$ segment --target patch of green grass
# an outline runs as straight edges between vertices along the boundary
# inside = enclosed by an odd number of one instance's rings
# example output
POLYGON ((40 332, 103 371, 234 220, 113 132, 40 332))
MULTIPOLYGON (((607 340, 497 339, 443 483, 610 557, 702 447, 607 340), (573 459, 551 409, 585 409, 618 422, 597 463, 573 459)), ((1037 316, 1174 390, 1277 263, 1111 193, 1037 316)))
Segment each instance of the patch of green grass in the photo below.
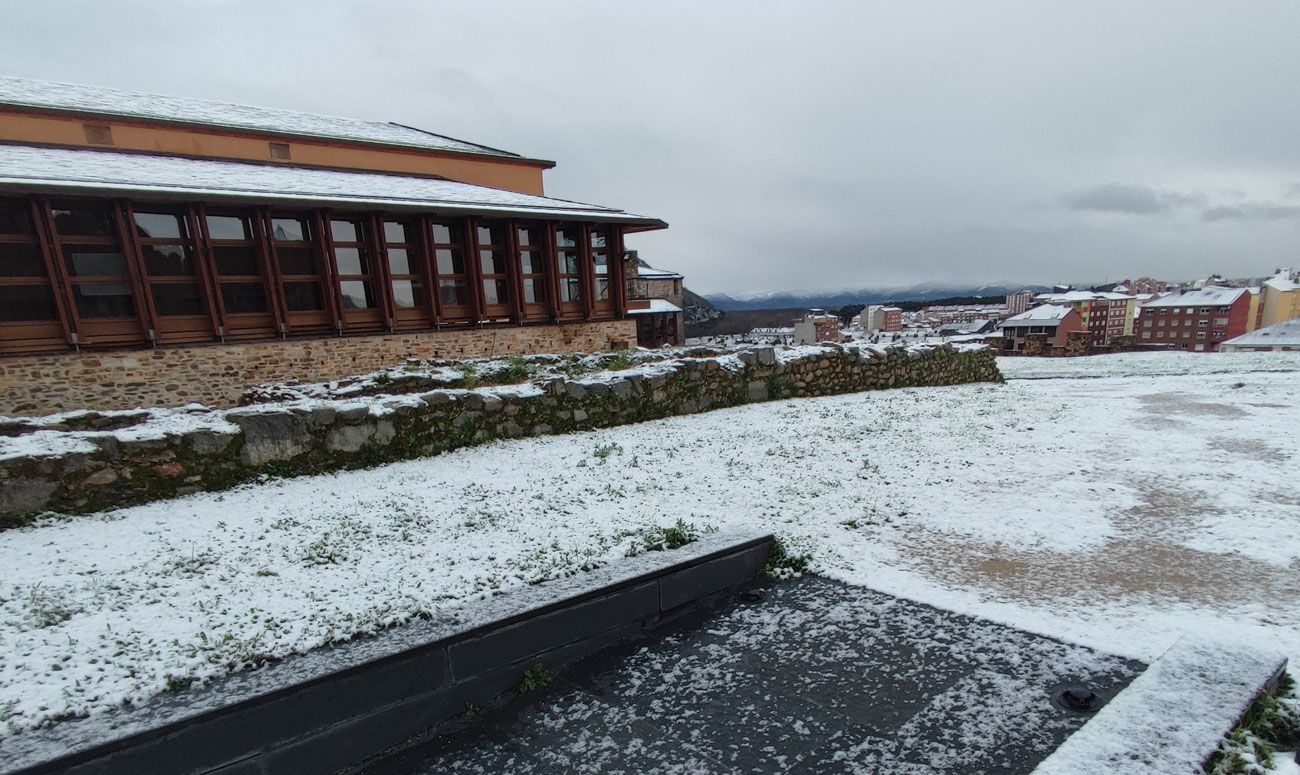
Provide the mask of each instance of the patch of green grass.
POLYGON ((523 678, 518 688, 520 694, 526 694, 531 693, 547 686, 553 681, 553 677, 549 673, 541 662, 536 662, 523 674, 523 678))
POLYGON ((633 364, 630 358, 627 354, 620 352, 608 360, 604 365, 605 370, 615 371, 629 369, 633 364))
POLYGON ((808 571, 812 558, 810 554, 796 554, 782 541, 778 539, 774 544, 767 562, 764 567, 764 573, 771 578, 778 579, 787 579, 798 578, 808 571))
POLYGON ((663 527, 653 527, 642 534, 643 547, 633 546, 629 552, 630 556, 646 551, 660 551, 676 549, 694 542, 700 537, 701 531, 695 524, 686 522, 679 518, 674 525, 663 527))
POLYGON ((1273 755, 1277 749, 1293 749, 1300 743, 1300 701, 1295 692, 1295 683, 1289 674, 1284 673, 1273 690, 1262 695, 1249 707, 1239 725, 1228 734, 1205 770, 1212 775, 1246 774, 1263 775, 1273 768, 1273 755))
POLYGON ((81 609, 67 605, 60 597, 43 589, 38 583, 30 590, 27 601, 29 614, 37 627, 42 629, 59 625, 81 612, 81 609))
POLYGON ((533 375, 533 367, 526 362, 524 358, 518 356, 514 356, 507 359, 508 366, 495 376, 495 380, 500 384, 513 384, 525 381, 533 375))
POLYGON ((597 445, 593 453, 594 457, 602 461, 604 461, 612 455, 616 453, 621 454, 623 450, 620 444, 615 443, 597 445))

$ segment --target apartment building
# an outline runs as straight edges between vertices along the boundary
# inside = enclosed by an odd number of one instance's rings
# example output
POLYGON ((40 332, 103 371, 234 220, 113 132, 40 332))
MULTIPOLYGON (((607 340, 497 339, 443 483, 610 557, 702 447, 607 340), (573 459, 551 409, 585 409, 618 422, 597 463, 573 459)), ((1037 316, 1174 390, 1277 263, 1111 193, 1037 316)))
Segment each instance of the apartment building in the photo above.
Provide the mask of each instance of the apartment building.
POLYGON ((1136 337, 1137 344, 1157 346, 1190 351, 1217 351, 1224 341, 1241 336, 1250 330, 1250 292, 1244 288, 1204 288, 1168 294, 1143 305, 1136 337))
POLYGON ((1042 294, 1037 297, 1038 302, 1056 305, 1066 305, 1078 312, 1085 330, 1089 331, 1091 345, 1100 347, 1112 344, 1117 337, 1132 335, 1136 306, 1136 296, 1127 293, 1072 290, 1063 292, 1042 294))

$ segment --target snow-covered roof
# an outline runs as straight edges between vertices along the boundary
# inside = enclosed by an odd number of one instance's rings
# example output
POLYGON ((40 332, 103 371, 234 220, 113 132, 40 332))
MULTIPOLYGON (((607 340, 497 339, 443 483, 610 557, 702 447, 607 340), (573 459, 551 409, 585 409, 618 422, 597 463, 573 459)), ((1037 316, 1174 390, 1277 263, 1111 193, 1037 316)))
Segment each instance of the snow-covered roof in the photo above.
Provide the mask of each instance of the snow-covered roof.
POLYGON ((644 314, 667 313, 675 313, 682 312, 682 308, 665 299, 654 298, 649 300, 650 304, 649 308, 639 309, 627 309, 628 314, 644 314))
POLYGON ((1011 317, 1004 321, 1003 327, 1033 326, 1056 326, 1069 314, 1073 311, 1071 307, 1060 305, 1045 304, 1011 317))
POLYGON ((1300 284, 1290 278, 1289 273, 1281 273, 1267 280, 1264 284, 1275 290, 1286 292, 1300 289, 1300 284))
POLYGON ((33 109, 190 125, 198 125, 298 137, 338 140, 525 160, 517 154, 436 134, 396 123, 330 116, 99 87, 0 76, 0 104, 33 109))
POLYGON ((1240 296, 1248 292, 1245 288, 1223 288, 1211 287, 1201 289, 1169 294, 1160 298, 1147 302, 1143 306, 1148 308, 1159 307, 1209 306, 1218 306, 1229 305, 1236 301, 1240 296))
POLYGON ((992 322, 990 319, 973 319, 968 321, 954 322, 941 325, 938 330, 941 331, 958 331, 962 333, 982 330, 992 322))
POLYGON ((1292 319, 1245 334, 1225 341, 1222 345, 1245 347, 1289 346, 1300 346, 1300 319, 1292 319))
POLYGON ((647 264, 644 264, 638 267, 638 276, 647 279, 683 279, 682 275, 676 272, 669 270, 658 269, 647 264))
POLYGON ((378 207, 388 209, 415 209, 473 213, 483 212, 577 218, 662 226, 662 221, 607 207, 526 194, 434 178, 123 153, 105 151, 0 145, 0 190, 10 188, 51 193, 133 195, 148 198, 195 199, 220 198, 248 201, 378 207))

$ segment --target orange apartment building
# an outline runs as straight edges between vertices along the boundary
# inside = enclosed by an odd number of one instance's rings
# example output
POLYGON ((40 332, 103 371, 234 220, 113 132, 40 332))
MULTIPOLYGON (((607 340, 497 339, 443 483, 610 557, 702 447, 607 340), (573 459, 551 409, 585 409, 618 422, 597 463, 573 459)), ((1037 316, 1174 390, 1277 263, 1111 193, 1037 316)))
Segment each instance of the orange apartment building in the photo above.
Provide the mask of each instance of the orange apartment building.
POLYGON ((613 208, 545 197, 543 174, 553 163, 392 123, 348 119, 13 78, 0 79, 0 392, 13 398, 24 379, 43 371, 90 378, 127 356, 120 379, 172 381, 242 369, 242 381, 331 378, 409 358, 629 347, 636 339, 635 313, 648 302, 628 299, 623 260, 625 234, 667 227, 663 221, 613 208), (247 362, 275 363, 276 357, 249 358, 247 348, 292 348, 313 341, 311 368, 247 370, 247 362), (168 353, 143 367, 140 351, 168 353), (76 360, 97 364, 79 371, 76 360))

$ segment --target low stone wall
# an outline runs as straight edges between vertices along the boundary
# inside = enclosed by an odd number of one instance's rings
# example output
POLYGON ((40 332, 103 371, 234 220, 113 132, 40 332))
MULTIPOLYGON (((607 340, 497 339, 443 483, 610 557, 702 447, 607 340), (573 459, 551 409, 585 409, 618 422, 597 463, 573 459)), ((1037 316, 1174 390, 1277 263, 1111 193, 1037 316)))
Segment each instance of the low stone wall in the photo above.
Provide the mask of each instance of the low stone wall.
POLYGON ((538 353, 596 352, 630 348, 636 341, 635 320, 445 330, 426 332, 159 348, 154 350, 94 351, 0 358, 0 415, 32 415, 79 409, 125 409, 137 407, 178 406, 195 402, 221 407, 235 406, 246 388, 268 382, 329 380, 389 366, 409 358, 461 358, 538 353))
POLYGON ((76 427, 35 431, 18 423, 0 432, 15 437, 7 448, 0 444, 0 526, 21 524, 31 515, 47 511, 82 513, 232 486, 264 475, 291 476, 362 467, 435 454, 495 439, 552 434, 612 426, 775 399, 836 394, 885 388, 1001 381, 992 349, 874 349, 832 345, 784 350, 762 347, 711 357, 667 360, 581 378, 549 377, 536 384, 465 390, 442 390, 353 401, 300 401, 166 416, 111 430, 92 430, 122 422, 122 416, 80 418, 76 427))

